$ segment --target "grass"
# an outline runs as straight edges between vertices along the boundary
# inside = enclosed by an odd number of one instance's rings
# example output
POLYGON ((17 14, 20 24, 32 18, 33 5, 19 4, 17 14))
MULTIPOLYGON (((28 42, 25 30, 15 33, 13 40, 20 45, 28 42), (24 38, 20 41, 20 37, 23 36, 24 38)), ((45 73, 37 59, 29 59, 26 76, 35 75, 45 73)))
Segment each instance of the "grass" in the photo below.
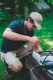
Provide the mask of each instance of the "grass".
MULTIPOLYGON (((34 32, 36 37, 37 36, 40 37, 41 42, 40 43, 40 44, 44 51, 48 50, 46 49, 51 49, 49 48, 53 46, 53 13, 45 13, 47 14, 43 15, 42 29, 43 30, 38 30, 37 28, 34 32)), ((0 24, 0 47, 1 49, 2 37, 3 32, 10 22, 16 18, 12 18, 14 19, 9 19, 6 21, 2 21, 0 24)), ((0 80, 7 80, 6 75, 5 63, 0 60, 0 80)), ((16 73, 16 80, 23 80, 21 79, 26 80, 30 80, 30 75, 29 77, 30 74, 28 72, 28 75, 27 72, 21 72, 21 71, 18 73, 16 73), (27 74, 26 78, 25 76, 27 74), (25 78, 24 78, 24 77, 25 77, 25 78)), ((18 19, 17 17, 16 19, 18 19)), ((19 19, 21 19, 20 17, 19 19)))
POLYGON ((53 13, 47 13, 44 15, 43 16, 42 29, 43 30, 35 30, 34 32, 36 36, 40 37, 41 42, 40 43, 40 44, 44 51, 46 51, 46 50, 51 48, 52 46, 53 48, 53 13))
MULTIPOLYGON (((14 80, 30 80, 30 76, 29 72, 21 71, 19 73, 15 73, 16 77, 16 79, 14 80)), ((6 76, 6 72, 5 63, 0 60, 0 80, 8 80, 6 76)))

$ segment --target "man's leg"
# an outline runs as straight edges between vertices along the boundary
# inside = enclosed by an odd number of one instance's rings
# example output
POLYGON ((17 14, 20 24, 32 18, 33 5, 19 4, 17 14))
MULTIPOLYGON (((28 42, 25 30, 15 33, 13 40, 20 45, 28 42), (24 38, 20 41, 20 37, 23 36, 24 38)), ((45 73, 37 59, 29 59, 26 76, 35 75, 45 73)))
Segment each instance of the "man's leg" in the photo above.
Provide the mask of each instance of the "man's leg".
MULTIPOLYGON (((8 54, 2 53, 6 55, 3 56, 5 61, 8 65, 6 65, 6 69, 8 72, 8 73, 12 71, 15 72, 19 72, 23 67, 23 66, 21 62, 22 61, 18 61, 20 60, 14 55, 17 53, 13 52, 10 52, 6 53, 8 54), (9 71, 9 69, 10 69, 10 70, 9 71)), ((22 56, 24 57, 31 53, 28 49, 29 45, 27 48, 23 48, 18 51, 18 53, 19 51, 18 56, 22 56), (20 54, 21 54, 22 55, 20 55, 20 54)), ((10 79, 8 80, 10 80, 14 79, 12 78, 10 79)), ((31 50, 31 47, 30 48, 31 50)))
POLYGON ((11 52, 7 52, 9 53, 4 54, 6 53, 2 53, 3 55, 3 59, 5 60, 6 64, 6 66, 7 76, 9 80, 14 80, 14 72, 19 72, 22 68, 23 66, 20 60, 16 57, 15 53, 11 52))
POLYGON ((28 71, 28 69, 25 65, 26 57, 30 54, 31 54, 34 49, 32 44, 29 43, 27 46, 24 46, 20 48, 17 52, 17 56, 21 56, 23 57, 19 60, 21 61, 23 65, 23 69, 21 70, 28 71))
POLYGON ((12 71, 8 68, 8 64, 6 62, 6 76, 8 80, 15 80, 15 75, 13 71, 12 71))
POLYGON ((23 67, 21 62, 21 65, 18 59, 17 61, 14 62, 13 65, 7 65, 6 63, 6 69, 7 73, 6 71, 7 75, 6 73, 8 79, 10 80, 14 80, 15 78, 15 72, 19 72, 22 68, 23 67))
POLYGON ((19 47, 19 51, 18 49, 16 53, 17 55, 18 56, 25 57, 33 52, 34 48, 33 44, 29 43, 28 44, 27 46, 22 46, 20 49, 19 47))
POLYGON ((11 65, 8 65, 8 66, 11 71, 18 72, 23 68, 23 66, 21 62, 21 61, 18 60, 16 61, 11 65))

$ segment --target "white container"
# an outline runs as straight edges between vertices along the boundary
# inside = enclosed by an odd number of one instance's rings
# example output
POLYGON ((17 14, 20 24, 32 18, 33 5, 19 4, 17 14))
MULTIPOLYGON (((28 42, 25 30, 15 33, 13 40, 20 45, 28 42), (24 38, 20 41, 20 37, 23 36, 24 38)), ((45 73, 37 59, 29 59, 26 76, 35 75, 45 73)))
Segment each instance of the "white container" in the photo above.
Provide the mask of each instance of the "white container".
POLYGON ((35 75, 34 74, 32 71, 32 69, 31 71, 29 67, 30 73, 30 80, 38 80, 38 77, 35 75))

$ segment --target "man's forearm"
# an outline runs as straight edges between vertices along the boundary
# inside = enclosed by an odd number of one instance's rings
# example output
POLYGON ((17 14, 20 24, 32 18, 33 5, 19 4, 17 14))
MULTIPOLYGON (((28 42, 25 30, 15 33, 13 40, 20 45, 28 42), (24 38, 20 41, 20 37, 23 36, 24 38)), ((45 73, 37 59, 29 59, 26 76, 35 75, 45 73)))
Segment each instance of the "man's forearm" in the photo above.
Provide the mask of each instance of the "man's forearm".
POLYGON ((3 38, 4 37, 10 40, 17 41, 29 41, 30 37, 28 36, 23 35, 12 32, 6 32, 3 34, 3 38))
POLYGON ((4 37, 10 40, 17 41, 27 41, 34 45, 36 45, 40 43, 40 39, 39 41, 38 37, 34 36, 32 37, 20 34, 14 32, 9 28, 8 28, 4 31, 3 36, 4 37))

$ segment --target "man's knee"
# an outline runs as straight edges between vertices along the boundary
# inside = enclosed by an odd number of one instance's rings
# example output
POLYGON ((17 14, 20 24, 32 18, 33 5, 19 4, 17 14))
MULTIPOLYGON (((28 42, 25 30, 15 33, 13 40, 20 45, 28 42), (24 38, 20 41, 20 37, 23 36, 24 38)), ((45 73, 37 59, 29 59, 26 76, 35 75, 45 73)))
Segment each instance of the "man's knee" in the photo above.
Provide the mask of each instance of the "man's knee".
POLYGON ((29 52, 33 51, 34 49, 34 48, 33 44, 29 43, 28 42, 28 47, 27 47, 29 52))
POLYGON ((23 67, 22 63, 18 60, 14 62, 12 66, 8 66, 11 70, 15 72, 19 72, 23 67))

